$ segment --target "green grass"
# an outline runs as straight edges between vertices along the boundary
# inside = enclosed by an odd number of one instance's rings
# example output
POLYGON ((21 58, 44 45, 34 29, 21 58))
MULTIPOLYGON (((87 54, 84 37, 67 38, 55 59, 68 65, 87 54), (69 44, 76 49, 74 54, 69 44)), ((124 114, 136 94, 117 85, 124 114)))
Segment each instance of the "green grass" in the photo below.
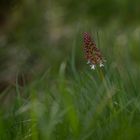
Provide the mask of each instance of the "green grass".
MULTIPOLYGON (((103 49, 103 51, 106 56, 107 61, 103 69, 98 68, 95 70, 90 70, 90 68, 84 64, 84 68, 81 66, 76 66, 79 59, 78 53, 75 45, 72 50, 72 55, 65 61, 61 63, 59 68, 46 70, 31 83, 27 85, 23 88, 16 84, 15 88, 11 88, 6 92, 1 93, 1 97, 8 93, 8 94, 12 94, 11 90, 14 90, 16 94, 14 101, 6 108, 1 106, 0 115, 0 140, 138 140, 140 132, 140 94, 139 82, 140 74, 139 76, 140 67, 130 58, 131 56, 127 50, 122 48, 123 55, 120 51, 120 46, 117 48, 113 46, 113 48, 109 47, 107 50, 103 49)), ((107 44, 101 37, 100 45, 107 44)))
POLYGON ((123 139, 134 140, 139 139, 140 125, 140 106, 138 90, 140 89, 133 84, 137 81, 129 75, 130 71, 125 73, 129 81, 125 80, 121 74, 115 69, 109 70, 109 68, 105 68, 105 72, 98 70, 93 71, 87 70, 77 73, 77 77, 72 77, 66 78, 63 74, 58 75, 57 79, 47 80, 47 83, 45 78, 51 78, 49 71, 48 73, 49 77, 44 77, 36 81, 25 89, 22 94, 28 95, 28 97, 24 99, 24 98, 17 96, 15 101, 11 108, 11 112, 8 112, 6 116, 1 111, 0 124, 0 139, 3 140, 8 139, 21 140, 28 139, 39 140, 37 139, 54 140, 56 139, 61 140, 71 139, 82 140, 89 140, 93 139, 102 140, 106 139, 109 140, 125 140, 123 139), (104 76, 101 80, 101 73, 98 72, 103 72, 104 76))

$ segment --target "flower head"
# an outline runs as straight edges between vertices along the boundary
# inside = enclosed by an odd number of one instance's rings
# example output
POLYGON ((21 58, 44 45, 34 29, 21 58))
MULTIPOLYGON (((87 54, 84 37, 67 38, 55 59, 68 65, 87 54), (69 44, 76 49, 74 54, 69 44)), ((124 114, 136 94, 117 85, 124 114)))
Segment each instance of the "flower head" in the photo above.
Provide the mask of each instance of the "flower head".
POLYGON ((100 65, 98 66, 102 67, 105 65, 103 63, 106 61, 104 60, 100 51, 96 46, 95 42, 91 39, 91 37, 89 33, 85 32, 83 36, 84 36, 84 48, 85 58, 86 58, 88 62, 86 63, 90 64, 91 68, 91 69, 95 69, 96 65, 100 65))

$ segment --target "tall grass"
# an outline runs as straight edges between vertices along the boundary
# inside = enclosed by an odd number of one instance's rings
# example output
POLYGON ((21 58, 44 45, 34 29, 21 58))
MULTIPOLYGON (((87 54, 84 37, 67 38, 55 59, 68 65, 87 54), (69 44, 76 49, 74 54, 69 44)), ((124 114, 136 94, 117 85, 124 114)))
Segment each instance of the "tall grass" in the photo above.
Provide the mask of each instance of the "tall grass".
MULTIPOLYGON (((22 88, 17 83, 15 87, 16 94, 15 99, 6 110, 2 106, 0 112, 0 140, 76 140, 138 140, 140 132, 140 114, 139 77, 139 65, 136 65, 132 59, 128 58, 130 55, 128 50, 114 43, 113 46, 103 48, 103 44, 108 45, 110 41, 106 42, 103 35, 99 33, 100 41, 100 45, 106 57, 107 61, 104 68, 98 68, 95 70, 90 70, 88 66, 83 67, 81 66, 77 66, 77 62, 80 58, 76 47, 81 43, 74 43, 71 53, 68 59, 60 64, 60 68, 54 73, 53 69, 48 70, 44 70, 43 74, 39 76, 31 83, 22 88), (122 49, 120 53, 120 48, 122 49)), ((81 51, 83 49, 79 48, 77 49, 81 51)), ((1 95, 6 94, 4 91, 1 95)))

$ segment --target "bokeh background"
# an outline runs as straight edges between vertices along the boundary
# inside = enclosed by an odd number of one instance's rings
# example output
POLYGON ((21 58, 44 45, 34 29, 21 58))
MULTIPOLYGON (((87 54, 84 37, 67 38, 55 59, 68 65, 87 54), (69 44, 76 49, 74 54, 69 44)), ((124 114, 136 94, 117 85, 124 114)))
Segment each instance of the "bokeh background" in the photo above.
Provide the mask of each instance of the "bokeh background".
MULTIPOLYGON (((138 0, 88 0, 84 1, 78 0, 1 0, 0 3, 0 93, 0 102, 2 110, 13 111, 15 106, 15 101, 17 104, 17 93, 21 94, 23 100, 22 103, 25 104, 25 100, 32 95, 27 92, 26 94, 27 87, 36 86, 39 90, 39 98, 43 98, 45 94, 52 92, 58 93, 57 87, 60 81, 65 79, 68 83, 72 84, 79 73, 92 73, 84 58, 83 49, 83 32, 89 32, 102 52, 107 61, 105 65, 105 73, 109 75, 112 78, 117 80, 116 85, 120 83, 120 87, 123 87, 130 98, 139 97, 140 61, 140 7, 139 9, 140 1, 138 0), (36 85, 36 82, 42 79, 46 79, 43 82, 36 85), (47 86, 47 88, 44 93, 44 87, 47 86), (117 77, 114 76, 117 72, 117 77)), ((49 132, 46 137, 42 126, 40 130, 43 134, 42 138, 51 137, 49 132)), ((130 139, 136 138, 133 132, 130 139)), ((56 109, 57 105, 54 105, 54 110, 56 109)), ((73 118, 71 123, 74 125, 73 118)), ((0 129, 4 131, 3 126, 0 129)), ((21 107, 20 104, 16 109, 21 107)), ((25 113, 23 111, 26 107, 20 112, 25 113)), ((30 92, 34 94, 34 90, 30 92)), ((109 82, 113 84, 113 81, 109 82)), ((34 136, 33 139, 37 139, 34 136)), ((16 136, 15 132, 13 135, 16 136)), ((68 96, 65 100, 67 100, 68 96)), ((123 130, 123 126, 121 130, 123 130)))
POLYGON ((76 59, 76 69, 81 70, 85 66, 84 62, 82 49, 83 37, 83 32, 90 32, 95 39, 98 46, 102 48, 104 54, 107 58, 112 60, 112 63, 116 61, 116 58, 120 58, 118 65, 122 66, 123 61, 129 61, 133 61, 132 68, 134 64, 139 65, 139 51, 140 53, 139 44, 140 29, 139 24, 140 20, 139 15, 140 17, 139 1, 137 0, 133 2, 129 0, 124 1, 114 0, 109 0, 105 1, 101 0, 96 1, 94 0, 80 1, 78 0, 74 1, 70 0, 66 1, 62 0, 56 1, 47 1, 43 0, 39 1, 35 0, 30 1, 24 0, 1 0, 0 5, 0 70, 0 89, 2 90, 10 84, 14 84, 15 80, 18 74, 19 82, 23 83, 23 77, 28 81, 37 76, 46 69, 50 68, 54 71, 58 71, 59 67, 63 62, 69 64, 69 58, 71 57, 72 51, 75 51, 76 59))

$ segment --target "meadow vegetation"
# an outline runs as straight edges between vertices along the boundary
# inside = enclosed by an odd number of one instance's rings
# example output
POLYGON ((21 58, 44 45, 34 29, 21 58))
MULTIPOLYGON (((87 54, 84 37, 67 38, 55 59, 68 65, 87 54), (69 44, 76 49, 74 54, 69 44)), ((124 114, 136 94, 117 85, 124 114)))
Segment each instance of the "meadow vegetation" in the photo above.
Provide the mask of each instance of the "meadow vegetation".
POLYGON ((0 136, 0 140, 139 140, 140 130, 140 89, 139 85, 140 81, 140 50, 139 46, 140 42, 139 10, 138 7, 139 1, 134 2, 128 1, 123 2, 117 1, 107 0, 106 3, 102 0, 90 2, 90 1, 81 2, 80 0, 74 1, 70 0, 66 1, 62 0, 46 1, 41 0, 40 2, 33 0, 29 2, 28 0, 15 2, 10 6, 6 6, 9 2, 1 4, 1 12, 0 16, 6 18, 1 18, 0 46, 0 136), (107 61, 102 68, 98 67, 94 70, 91 70, 84 57, 83 46, 83 32, 89 32, 94 39, 98 47, 107 61), (7 7, 10 12, 3 14, 7 7))

